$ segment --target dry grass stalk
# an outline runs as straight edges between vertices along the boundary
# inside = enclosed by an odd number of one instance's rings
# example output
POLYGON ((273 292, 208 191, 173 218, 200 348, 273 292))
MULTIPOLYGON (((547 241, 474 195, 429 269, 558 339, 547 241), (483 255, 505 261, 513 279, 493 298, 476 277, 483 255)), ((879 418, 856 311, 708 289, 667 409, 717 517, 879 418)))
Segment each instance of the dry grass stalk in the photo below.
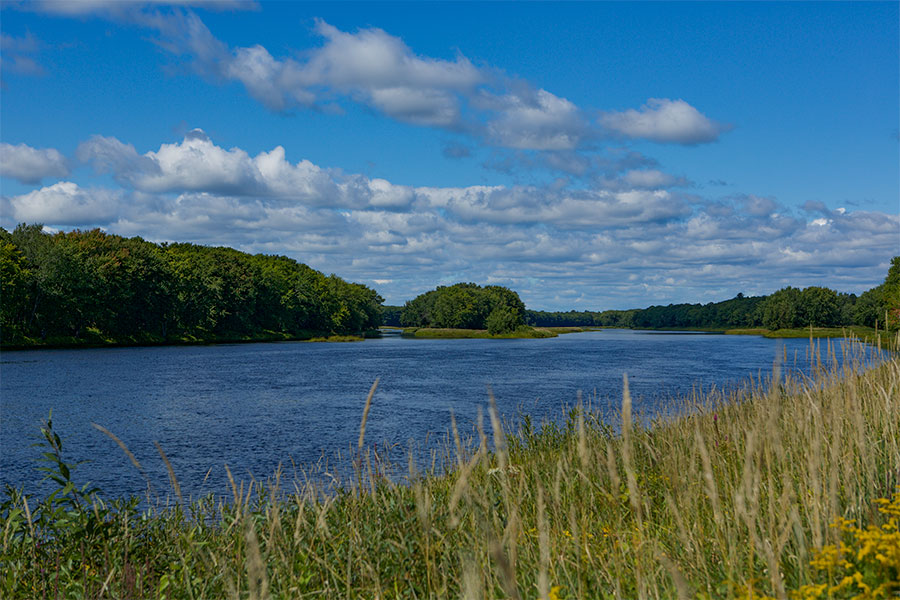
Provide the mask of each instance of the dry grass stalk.
POLYGON ((170 482, 179 501, 179 503, 183 505, 184 503, 179 484, 173 468, 167 456, 158 442, 154 441, 154 444, 165 464, 169 476, 170 482))
POLYGON ((247 519, 245 529, 244 538, 246 550, 246 568, 248 580, 249 596, 251 600, 268 600, 269 596, 269 583, 266 566, 262 558, 258 539, 252 519, 247 519))
POLYGON ((361 451, 363 445, 367 421, 373 397, 379 383, 380 378, 376 378, 371 387, 366 399, 363 414, 361 421, 360 430, 357 447, 358 451, 361 451))

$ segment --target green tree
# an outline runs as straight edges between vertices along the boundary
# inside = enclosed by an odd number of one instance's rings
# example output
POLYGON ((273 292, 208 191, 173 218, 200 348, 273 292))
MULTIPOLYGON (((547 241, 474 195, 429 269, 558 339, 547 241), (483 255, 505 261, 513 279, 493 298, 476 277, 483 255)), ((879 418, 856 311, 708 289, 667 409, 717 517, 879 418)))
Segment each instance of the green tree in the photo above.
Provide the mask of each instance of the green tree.
POLYGON ((896 256, 892 258, 890 266, 883 285, 883 292, 882 299, 884 308, 886 315, 886 327, 892 330, 900 329, 900 256, 896 256))
POLYGON ((460 283, 450 286, 440 286, 435 289, 420 295, 406 303, 400 316, 400 323, 405 326, 426 327, 438 327, 472 329, 485 329, 488 317, 497 307, 505 307, 517 325, 522 324, 525 311, 524 304, 515 292, 501 286, 490 286, 482 287, 473 283, 460 283))
POLYGON ((853 322, 858 325, 869 327, 875 327, 877 323, 883 323, 884 315, 883 309, 884 303, 883 290, 883 286, 878 286, 862 293, 857 300, 853 309, 853 322))
POLYGON ((19 249, 10 241, 0 236, 0 299, 0 339, 7 343, 19 343, 25 335, 25 326, 29 308, 29 299, 33 286, 33 275, 26 259, 19 249))
POLYGON ((760 304, 761 320, 764 327, 771 330, 800 327, 799 313, 800 293, 799 289, 788 286, 775 292, 769 296, 760 304))
POLYGON ((502 305, 494 308, 488 316, 485 322, 488 333, 494 335, 512 332, 521 324, 521 316, 512 308, 506 305, 502 305))
POLYGON ((824 287, 810 286, 800 292, 796 318, 800 325, 818 327, 833 327, 840 324, 840 305, 837 293, 833 290, 824 287))

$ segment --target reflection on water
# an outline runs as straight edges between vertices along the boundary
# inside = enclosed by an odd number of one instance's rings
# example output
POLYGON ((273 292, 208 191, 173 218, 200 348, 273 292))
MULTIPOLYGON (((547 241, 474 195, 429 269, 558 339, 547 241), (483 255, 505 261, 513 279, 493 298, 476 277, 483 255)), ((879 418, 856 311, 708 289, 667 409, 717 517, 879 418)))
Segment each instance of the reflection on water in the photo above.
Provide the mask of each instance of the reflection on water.
POLYGON ((521 410, 537 422, 544 417, 556 417, 582 393, 602 415, 614 411, 619 403, 623 373, 627 373, 636 409, 652 416, 669 398, 698 388, 733 386, 769 374, 777 355, 790 368, 808 366, 809 340, 772 340, 759 337, 604 330, 541 340, 427 340, 392 337, 347 344, 278 343, 202 346, 4 352, 0 370, 0 484, 26 485, 29 491, 38 491, 39 474, 34 469, 39 425, 51 409, 69 461, 91 459, 75 471, 76 482, 91 481, 109 495, 143 493, 147 484, 117 445, 90 425, 97 422, 117 435, 142 462, 156 490, 168 489, 166 470, 152 442, 159 441, 172 463, 185 494, 227 493, 225 463, 238 479, 270 477, 280 463, 305 465, 355 446, 365 396, 374 380, 381 378, 368 419, 366 441, 405 449, 411 440, 436 439, 447 432, 452 409, 463 431, 471 431, 480 406, 485 408, 490 385, 501 413, 511 419, 521 410))

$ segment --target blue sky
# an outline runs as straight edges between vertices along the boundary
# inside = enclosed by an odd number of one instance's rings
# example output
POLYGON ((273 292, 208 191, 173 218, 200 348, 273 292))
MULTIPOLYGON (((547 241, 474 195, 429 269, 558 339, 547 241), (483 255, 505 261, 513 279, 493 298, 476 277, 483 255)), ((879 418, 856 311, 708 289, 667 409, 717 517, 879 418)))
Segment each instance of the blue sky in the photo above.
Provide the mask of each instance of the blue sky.
POLYGON ((608 309, 674 302, 707 302, 794 286, 823 285, 858 294, 882 281, 891 257, 900 253, 900 71, 897 3, 367 3, 121 2, 74 0, 63 2, 1 2, 0 226, 42 221, 49 230, 92 228, 159 241, 188 241, 291 256, 315 268, 372 286, 393 304, 438 285, 464 281, 507 285, 519 292, 529 307, 543 309, 608 309))

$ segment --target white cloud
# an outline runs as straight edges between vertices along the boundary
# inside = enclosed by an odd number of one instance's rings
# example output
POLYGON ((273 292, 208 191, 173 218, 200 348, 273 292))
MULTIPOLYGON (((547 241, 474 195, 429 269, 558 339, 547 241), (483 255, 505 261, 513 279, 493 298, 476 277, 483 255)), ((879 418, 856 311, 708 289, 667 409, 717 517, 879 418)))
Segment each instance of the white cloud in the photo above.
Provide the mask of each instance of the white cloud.
POLYGON ((389 302, 401 302, 435 285, 463 280, 501 283, 517 289, 532 308, 570 309, 575 298, 563 290, 578 289, 581 308, 599 309, 673 302, 723 299, 740 291, 746 294, 768 293, 784 285, 832 285, 858 292, 882 281, 887 258, 896 253, 900 216, 868 211, 828 211, 823 206, 796 216, 772 199, 748 195, 708 202, 656 187, 672 177, 651 169, 626 169, 618 179, 619 189, 524 186, 410 187, 379 179, 330 171, 307 161, 289 162, 281 146, 254 156, 239 148, 223 149, 197 129, 180 141, 143 154, 114 138, 91 138, 79 150, 80 157, 114 173, 125 189, 82 188, 68 181, 0 201, 4 227, 20 221, 41 221, 59 228, 103 225, 112 232, 160 241, 187 241, 236 247, 245 251, 288 254, 317 268, 356 281, 374 282, 389 302))
POLYGON ((0 72, 31 76, 40 76, 46 73, 44 67, 38 63, 35 56, 40 50, 43 44, 29 32, 20 38, 0 32, 0 72))
POLYGON ((158 150, 139 155, 133 146, 110 137, 95 136, 80 145, 76 154, 81 161, 92 164, 100 173, 111 172, 119 183, 135 190, 152 194, 202 192, 220 197, 227 196, 265 198, 271 203, 339 208, 372 208, 401 209, 411 204, 416 198, 414 188, 393 184, 383 179, 371 179, 358 175, 347 176, 320 168, 306 159, 293 164, 286 160, 284 147, 280 146, 253 157, 240 148, 225 149, 217 145, 201 130, 195 128, 181 142, 161 145, 158 150))
POLYGON ((199 190, 239 195, 251 194, 261 191, 259 170, 247 153, 239 148, 225 149, 215 145, 204 135, 193 133, 177 144, 163 144, 158 151, 145 153, 145 157, 157 165, 158 169, 152 172, 143 171, 134 176, 133 181, 136 188, 150 192, 181 190, 199 190))
POLYGON ((606 112, 601 115, 600 121, 603 126, 612 131, 630 138, 641 138, 663 143, 676 143, 690 145, 716 141, 722 132, 726 131, 731 127, 716 122, 703 115, 695 108, 683 100, 675 100, 651 98, 640 110, 630 109, 623 112, 606 112))
POLYGON ((60 182, 56 184, 8 199, 13 219, 17 222, 45 223, 53 225, 65 225, 84 226, 110 223, 116 216, 122 193, 116 190, 96 189, 83 189, 73 182, 60 182))
MULTIPOLYGON (((160 32, 157 44, 175 55, 187 57, 197 72, 217 82, 239 81, 253 98, 272 110, 281 112, 299 108, 340 111, 342 102, 360 103, 396 121, 471 135, 487 145, 521 151, 556 152, 580 151, 606 132, 584 117, 584 111, 570 100, 488 66, 477 66, 460 52, 452 60, 419 55, 401 39, 375 27, 348 32, 317 19, 315 29, 324 44, 279 59, 261 44, 231 48, 214 36, 198 16, 189 10, 162 11, 153 3, 123 3, 98 0, 79 3, 47 2, 36 5, 37 10, 71 16, 94 14, 136 23, 160 32)), ((608 132, 629 137, 690 144, 714 141, 728 127, 710 120, 683 100, 651 99, 641 109, 601 114, 600 123, 608 132)), ((569 162, 548 154, 543 166, 582 176, 588 171, 584 157, 569 162)), ((186 0, 175 4, 209 7, 214 5, 186 0)), ((226 2, 219 7, 246 7, 226 2)))
POLYGON ((625 173, 622 179, 624 184, 628 187, 646 189, 660 189, 680 185, 685 185, 688 183, 682 178, 678 178, 655 169, 643 169, 639 170, 631 170, 625 173))
POLYGON ((773 214, 779 208, 776 202, 770 198, 756 196, 754 195, 746 195, 741 197, 741 201, 744 211, 753 216, 765 216, 773 214))
POLYGON ((533 187, 498 188, 472 187, 460 189, 418 188, 418 194, 429 200, 432 206, 453 214, 462 221, 507 224, 549 224, 562 229, 572 229, 596 227, 617 227, 629 224, 663 221, 687 216, 690 211, 683 202, 664 191, 651 192, 636 190, 615 193, 604 191, 555 191, 550 189, 533 187))
POLYGON ((113 173, 120 183, 127 183, 134 177, 145 172, 158 172, 158 165, 147 157, 139 155, 133 145, 124 143, 113 137, 95 135, 81 143, 76 150, 75 156, 78 161, 92 164, 98 173, 113 173))
MULTIPOLYGON (((101 172, 112 172, 119 182, 140 191, 152 193, 185 192, 195 191, 238 196, 260 195, 312 204, 334 204, 340 202, 341 188, 326 171, 305 160, 292 164, 286 160, 284 148, 280 146, 252 157, 240 148, 225 149, 213 143, 202 130, 196 129, 187 134, 181 143, 162 144, 158 150, 139 155, 132 145, 120 142, 116 138, 96 136, 80 145, 76 154, 80 160, 91 163, 101 172)), ((361 198, 358 202, 366 202, 368 198, 361 198)), ((376 193, 370 190, 369 197, 376 193)))
POLYGON ((376 28, 363 29, 355 33, 343 32, 319 19, 315 31, 326 40, 322 47, 309 50, 304 61, 292 58, 276 59, 262 45, 227 50, 194 15, 189 15, 175 26, 167 25, 172 40, 168 46, 174 51, 193 56, 201 70, 212 76, 241 82, 252 96, 272 110, 281 111, 297 106, 310 107, 328 101, 336 94, 370 106, 392 118, 413 124, 454 129, 461 126, 460 97, 485 81, 485 75, 462 55, 451 61, 418 56, 402 40, 376 28))
POLYGON ((13 178, 23 183, 30 184, 38 184, 43 178, 58 177, 66 177, 69 173, 68 161, 58 150, 50 148, 46 149, 37 149, 24 144, 12 145, 4 142, 0 144, 0 175, 13 178))
POLYGON ((483 82, 486 77, 462 55, 451 61, 417 56, 401 39, 390 35, 378 28, 363 29, 354 34, 341 31, 319 19, 315 30, 327 40, 326 45, 313 53, 305 68, 306 75, 312 83, 327 84, 343 90, 371 90, 404 87, 439 90, 466 91, 483 82))
POLYGON ((325 40, 322 46, 304 51, 301 58, 276 58, 261 44, 230 49, 215 37, 196 15, 190 13, 157 20, 154 25, 166 39, 159 44, 175 54, 189 56, 200 73, 215 80, 237 81, 244 85, 250 95, 270 109, 279 112, 297 108, 335 108, 334 102, 351 101, 365 105, 392 119, 419 126, 433 127, 472 134, 489 144, 508 148, 534 150, 569 150, 577 148, 596 133, 579 108, 568 100, 487 67, 478 67, 460 53, 452 60, 418 55, 401 39, 375 27, 347 33, 319 19, 314 30, 325 40))
POLYGON ((579 110, 572 102, 541 89, 533 93, 524 93, 510 94, 498 99, 496 105, 498 116, 488 122, 489 140, 496 145, 511 148, 533 150, 570 150, 578 147, 584 138, 589 135, 589 127, 582 117, 579 110))
POLYGON ((245 86, 250 95, 272 110, 281 111, 296 105, 309 107, 315 104, 316 96, 313 91, 308 90, 303 79, 301 66, 293 60, 278 61, 261 45, 235 49, 230 57, 222 56, 222 63, 216 66, 226 78, 237 80, 245 86))
POLYGON ((186 7, 200 7, 211 10, 253 9, 258 5, 252 0, 103 0, 34 0, 25 5, 27 9, 59 16, 80 17, 94 15, 101 15, 113 18, 127 18, 155 7, 177 6, 186 7))

